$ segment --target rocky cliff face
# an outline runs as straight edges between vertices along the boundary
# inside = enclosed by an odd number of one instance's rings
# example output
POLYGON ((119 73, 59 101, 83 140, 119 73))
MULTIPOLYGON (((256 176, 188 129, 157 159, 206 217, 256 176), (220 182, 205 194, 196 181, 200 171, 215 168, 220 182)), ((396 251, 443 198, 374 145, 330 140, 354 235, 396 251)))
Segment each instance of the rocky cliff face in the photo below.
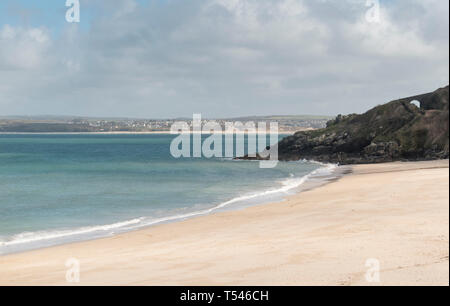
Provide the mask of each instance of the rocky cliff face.
POLYGON ((361 115, 338 116, 335 120, 329 122, 325 129, 303 132, 299 132, 292 136, 285 138, 278 144, 279 160, 293 160, 306 159, 343 164, 372 163, 402 160, 419 160, 444 159, 449 157, 449 86, 434 92, 398 100, 376 107, 361 115), (410 103, 416 100, 420 102, 420 108, 410 103))

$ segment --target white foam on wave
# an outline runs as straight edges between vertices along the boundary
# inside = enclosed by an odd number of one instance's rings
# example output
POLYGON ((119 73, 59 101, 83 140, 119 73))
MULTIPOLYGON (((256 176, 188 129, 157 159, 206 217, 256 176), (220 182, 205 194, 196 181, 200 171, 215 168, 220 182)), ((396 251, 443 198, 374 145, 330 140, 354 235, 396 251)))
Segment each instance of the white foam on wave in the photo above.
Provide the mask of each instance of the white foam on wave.
MULTIPOLYGON (((291 173, 290 177, 281 182, 282 187, 266 190, 261 192, 239 196, 208 209, 182 214, 169 216, 156 219, 150 219, 146 217, 142 217, 126 221, 105 225, 78 228, 73 230, 46 231, 30 232, 21 233, 8 238, 7 240, 0 240, 0 248, 27 244, 28 243, 37 243, 43 241, 51 241, 53 240, 92 234, 114 234, 116 230, 121 232, 163 223, 171 222, 209 214, 234 204, 278 194, 285 194, 299 187, 311 178, 316 176, 329 175, 338 165, 330 164, 317 163, 323 166, 305 175, 296 179, 291 173)), ((301 161, 304 162, 312 162, 310 161, 301 161)))
POLYGON ((25 232, 13 236, 7 241, 0 241, 0 246, 7 246, 47 240, 62 238, 70 236, 87 234, 95 232, 107 231, 132 225, 135 225, 141 222, 145 218, 138 218, 130 220, 116 223, 105 225, 88 227, 84 227, 73 230, 51 231, 25 232))

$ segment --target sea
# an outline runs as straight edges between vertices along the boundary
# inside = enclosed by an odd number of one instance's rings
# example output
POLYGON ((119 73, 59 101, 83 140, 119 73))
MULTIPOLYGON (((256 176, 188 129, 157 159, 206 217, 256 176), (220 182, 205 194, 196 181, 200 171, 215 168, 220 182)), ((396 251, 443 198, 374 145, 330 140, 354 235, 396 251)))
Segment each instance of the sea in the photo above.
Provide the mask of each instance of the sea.
POLYGON ((285 199, 288 195, 296 193, 308 181, 329 176, 335 167, 305 160, 296 162, 281 162, 274 168, 262 169, 257 161, 238 161, 231 158, 174 158, 170 152, 170 144, 176 135, 164 134, 0 134, 0 255, 109 236, 158 224, 178 221, 228 210, 235 210, 285 199))

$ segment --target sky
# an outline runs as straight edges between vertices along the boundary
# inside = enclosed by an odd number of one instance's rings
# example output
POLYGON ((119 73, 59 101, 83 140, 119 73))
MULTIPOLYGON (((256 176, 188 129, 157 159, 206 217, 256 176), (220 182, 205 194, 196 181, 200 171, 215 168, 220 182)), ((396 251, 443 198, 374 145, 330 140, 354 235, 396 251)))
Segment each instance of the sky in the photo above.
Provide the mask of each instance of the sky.
POLYGON ((60 115, 108 117, 165 118, 188 117, 197 112, 206 117, 220 118, 257 115, 332 115, 364 112, 374 106, 399 98, 432 91, 449 84, 449 2, 441 0, 380 0, 378 6, 375 0, 99 0, 80 0, 80 23, 69 23, 66 19, 66 0, 0 0, 0 116, 19 115, 60 115))

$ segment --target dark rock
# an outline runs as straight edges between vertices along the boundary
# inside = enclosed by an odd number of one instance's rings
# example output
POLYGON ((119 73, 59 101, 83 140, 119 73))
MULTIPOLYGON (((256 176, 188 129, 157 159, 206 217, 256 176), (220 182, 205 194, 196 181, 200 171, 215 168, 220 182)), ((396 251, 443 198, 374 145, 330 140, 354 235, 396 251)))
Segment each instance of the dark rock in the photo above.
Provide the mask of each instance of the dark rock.
POLYGON ((418 160, 447 159, 449 155, 449 86, 430 93, 401 99, 376 107, 361 115, 353 114, 345 116, 340 115, 328 123, 325 129, 297 133, 281 140, 278 145, 279 155, 279 160, 286 161, 305 159, 343 164, 375 163, 402 160, 418 160), (421 102, 421 109, 410 103, 415 100, 421 102))

